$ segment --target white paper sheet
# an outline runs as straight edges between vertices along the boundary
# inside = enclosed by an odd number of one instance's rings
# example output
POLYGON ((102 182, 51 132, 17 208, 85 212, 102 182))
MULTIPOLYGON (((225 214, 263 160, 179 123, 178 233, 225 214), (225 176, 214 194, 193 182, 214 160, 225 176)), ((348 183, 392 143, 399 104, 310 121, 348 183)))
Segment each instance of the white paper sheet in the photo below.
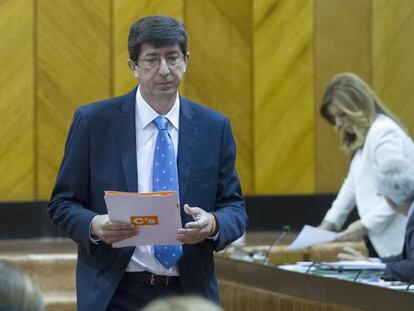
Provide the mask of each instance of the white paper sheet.
POLYGON ((120 221, 133 223, 139 227, 139 231, 138 235, 113 244, 114 247, 119 247, 160 244, 164 245, 181 244, 177 239, 177 231, 181 227, 180 209, 178 203, 177 193, 175 192, 134 193, 105 191, 105 200, 107 207, 110 221, 120 221))
POLYGON ((332 242, 335 240, 337 233, 320 229, 309 225, 305 225, 299 234, 296 238, 287 248, 287 250, 295 250, 305 248, 316 244, 332 242))

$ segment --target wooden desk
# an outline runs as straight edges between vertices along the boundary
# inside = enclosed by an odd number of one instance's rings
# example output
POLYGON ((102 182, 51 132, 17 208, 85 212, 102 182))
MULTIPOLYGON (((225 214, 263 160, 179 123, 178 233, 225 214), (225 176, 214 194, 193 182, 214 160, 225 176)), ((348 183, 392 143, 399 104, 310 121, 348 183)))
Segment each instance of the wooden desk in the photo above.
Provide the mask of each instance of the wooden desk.
POLYGON ((219 282, 222 305, 226 311, 266 311, 271 310, 280 311, 354 311, 361 310, 384 311, 414 311, 414 293, 400 291, 336 279, 283 270, 278 268, 240 261, 216 255, 216 272, 219 282))

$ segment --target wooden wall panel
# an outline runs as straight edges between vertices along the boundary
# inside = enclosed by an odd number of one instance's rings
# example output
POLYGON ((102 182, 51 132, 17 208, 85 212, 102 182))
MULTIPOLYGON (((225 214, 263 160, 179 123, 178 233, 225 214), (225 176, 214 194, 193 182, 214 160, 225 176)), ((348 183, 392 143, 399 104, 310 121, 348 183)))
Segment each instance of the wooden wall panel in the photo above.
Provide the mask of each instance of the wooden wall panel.
POLYGON ((171 0, 167 1, 161 0, 143 0, 139 1, 133 0, 127 0, 119 1, 113 0, 113 60, 114 64, 113 79, 113 87, 115 95, 121 95, 129 91, 137 85, 137 81, 129 69, 128 64, 128 58, 127 46, 129 30, 130 26, 137 20, 149 15, 168 15, 183 21, 183 0, 171 0))
POLYGON ((413 55, 414 49, 414 1, 395 0, 393 1, 381 0, 372 1, 372 17, 373 21, 372 25, 373 37, 372 42, 373 54, 372 59, 372 84, 374 89, 385 105, 386 105, 398 116, 413 136, 414 134, 414 117, 413 108, 414 97, 413 88, 414 66, 414 59, 413 55))
POLYGON ((37 179, 37 199, 48 199, 53 186, 56 173, 61 160, 64 145, 68 130, 74 111, 79 106, 100 99, 109 97, 111 89, 111 8, 109 0, 70 1, 60 0, 38 0, 36 16, 37 20, 36 42, 37 46, 36 78, 37 130, 37 157, 36 161, 37 179))
POLYGON ((230 116, 238 148, 238 167, 245 194, 289 194, 337 192, 347 171, 349 159, 339 148, 339 136, 319 115, 320 102, 327 83, 335 73, 352 70, 371 84, 381 98, 402 120, 414 135, 414 117, 410 110, 414 97, 411 88, 414 66, 413 53, 414 47, 414 3, 402 0, 231 0, 227 1, 183 0, 90 0, 2 0, 0 4, 0 62, 3 73, 0 77, 0 120, 3 126, 0 132, 0 174, 5 177, 0 182, 1 201, 48 199, 61 158, 68 129, 74 111, 79 105, 127 92, 137 84, 127 65, 127 38, 130 25, 137 19, 147 15, 170 15, 184 21, 187 26, 191 56, 181 94, 230 116))
POLYGON ((316 193, 335 192, 339 190, 348 169, 349 157, 340 149, 339 136, 335 131, 319 114, 319 108, 325 88, 333 75, 340 72, 349 71, 356 73, 369 83, 371 83, 371 65, 372 61, 371 52, 371 0, 332 0, 328 1, 322 0, 314 0, 314 38, 315 46, 314 51, 315 117, 316 157, 315 163, 316 169, 316 193))
POLYGON ((314 127, 312 49, 312 8, 311 1, 305 0, 263 0, 254 2, 254 84, 254 125, 255 159, 254 163, 255 175, 255 193, 260 194, 277 194, 310 193, 314 190, 314 127))
POLYGON ((0 67, 2 72, 0 76, 0 122, 1 126, 0 135, 0 201, 34 200, 34 120, 33 116, 34 102, 33 40, 33 1, 23 0, 5 0, 0 2, 0 67))
POLYGON ((216 0, 207 1, 201 0, 190 0, 185 2, 185 20, 189 37, 189 49, 191 54, 185 80, 186 80, 185 95, 192 99, 223 113, 230 118, 238 149, 237 158, 237 167, 242 183, 244 193, 253 193, 253 166, 254 151, 253 147, 252 100, 252 50, 251 1, 241 0, 230 0, 226 1, 216 0))

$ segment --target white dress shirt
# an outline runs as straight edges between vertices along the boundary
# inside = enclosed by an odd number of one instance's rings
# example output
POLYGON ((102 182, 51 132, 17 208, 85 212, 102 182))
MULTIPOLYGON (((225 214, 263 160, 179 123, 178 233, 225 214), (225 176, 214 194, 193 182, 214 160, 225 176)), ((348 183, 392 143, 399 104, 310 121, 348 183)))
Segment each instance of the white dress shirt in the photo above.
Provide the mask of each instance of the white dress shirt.
POLYGON ((391 119, 385 115, 379 114, 368 131, 364 146, 356 152, 352 160, 348 174, 331 208, 326 215, 324 219, 341 227, 352 209, 356 204, 362 224, 367 228, 369 238, 381 258, 401 253, 404 239, 407 217, 393 210, 382 197, 377 194, 376 179, 380 167, 385 163, 403 157, 414 160, 414 144, 410 137, 391 119))
MULTIPOLYGON (((158 133, 157 126, 151 122, 160 115, 142 98, 139 86, 136 95, 136 108, 135 113, 137 158, 138 180, 138 192, 148 192, 152 191, 152 175, 153 157, 156 140, 158 133)), ((130 272, 143 271, 148 271, 160 275, 164 275, 175 276, 179 275, 178 270, 176 266, 168 269, 163 266, 155 259, 152 245, 146 246, 138 246, 135 250, 126 271, 130 272)), ((170 121, 167 129, 173 141, 175 155, 177 158, 180 103, 178 93, 174 105, 165 116, 170 121)))

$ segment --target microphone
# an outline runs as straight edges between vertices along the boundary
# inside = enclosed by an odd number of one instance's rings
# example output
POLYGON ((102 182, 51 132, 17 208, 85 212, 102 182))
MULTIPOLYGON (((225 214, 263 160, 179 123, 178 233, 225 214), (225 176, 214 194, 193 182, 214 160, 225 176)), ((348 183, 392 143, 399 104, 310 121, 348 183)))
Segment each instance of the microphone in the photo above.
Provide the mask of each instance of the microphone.
POLYGON ((291 229, 289 225, 285 225, 282 229, 282 232, 279 236, 271 245, 267 251, 264 260, 264 264, 268 264, 269 262, 269 258, 271 251, 273 248, 273 247, 277 245, 290 230, 291 229))

